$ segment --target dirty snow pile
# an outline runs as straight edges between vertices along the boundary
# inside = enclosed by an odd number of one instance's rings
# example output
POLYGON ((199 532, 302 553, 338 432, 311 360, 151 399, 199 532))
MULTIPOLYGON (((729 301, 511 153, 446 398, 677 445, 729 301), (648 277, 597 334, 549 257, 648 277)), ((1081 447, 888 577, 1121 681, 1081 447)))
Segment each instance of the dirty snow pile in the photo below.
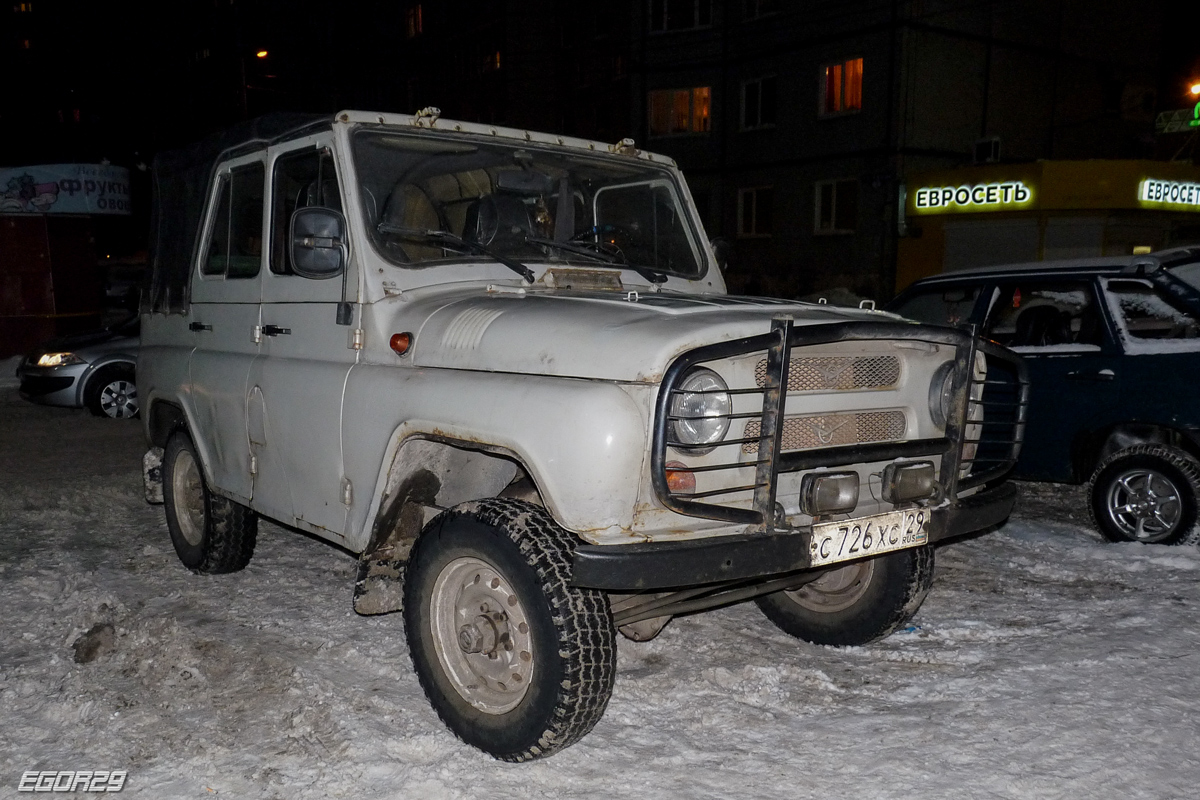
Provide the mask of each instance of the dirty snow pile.
POLYGON ((26 770, 128 770, 124 794, 148 798, 638 798, 1191 798, 1200 784, 1200 553, 1193 549, 1103 544, 1082 519, 1083 495, 1077 488, 1030 486, 1020 514, 997 533, 940 547, 933 592, 910 627, 875 645, 841 650, 799 643, 773 628, 750 603, 675 621, 652 643, 620 642, 618 679, 606 716, 585 740, 551 759, 524 765, 502 764, 461 744, 439 724, 413 676, 398 617, 358 618, 349 607, 354 557, 296 532, 265 523, 250 568, 232 576, 195 577, 176 561, 159 507, 146 506, 141 496, 139 424, 95 419, 86 412, 36 407, 20 401, 10 379, 0 391, 0 796, 13 796, 26 770))

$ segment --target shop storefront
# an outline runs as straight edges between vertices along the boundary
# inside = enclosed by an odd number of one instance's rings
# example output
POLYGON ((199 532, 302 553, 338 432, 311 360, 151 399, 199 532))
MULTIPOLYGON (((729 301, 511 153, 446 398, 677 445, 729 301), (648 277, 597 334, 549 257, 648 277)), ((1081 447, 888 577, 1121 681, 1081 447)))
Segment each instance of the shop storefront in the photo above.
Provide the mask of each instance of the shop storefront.
POLYGON ((63 164, 0 169, 0 358, 18 354, 50 337, 100 327, 103 292, 94 245, 94 220, 98 217, 126 216, 130 214, 130 177, 128 169, 109 165, 63 164))
POLYGON ((906 216, 898 246, 896 290, 902 289, 918 278, 946 271, 996 264, 1141 253, 1175 246, 1200 243, 1200 166, 1174 162, 1093 160, 1087 161, 1049 161, 1011 165, 992 165, 907 175, 903 200, 906 216))

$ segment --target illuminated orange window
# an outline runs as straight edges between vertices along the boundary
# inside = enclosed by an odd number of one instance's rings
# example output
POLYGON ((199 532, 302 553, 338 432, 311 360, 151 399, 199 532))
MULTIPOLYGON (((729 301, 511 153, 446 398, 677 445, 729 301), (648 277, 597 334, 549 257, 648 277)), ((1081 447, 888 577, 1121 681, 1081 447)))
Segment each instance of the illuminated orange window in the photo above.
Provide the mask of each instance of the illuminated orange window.
POLYGON ((682 89, 654 90, 649 93, 649 121, 650 135, 655 136, 694 133, 708 133, 711 128, 711 87, 695 87, 682 89))
POLYGON ((408 7, 405 11, 405 32, 406 38, 414 38, 423 32, 422 8, 420 4, 408 7))
POLYGON ((822 115, 861 110, 862 100, 863 58, 855 58, 840 63, 828 65, 823 68, 820 111, 822 115))

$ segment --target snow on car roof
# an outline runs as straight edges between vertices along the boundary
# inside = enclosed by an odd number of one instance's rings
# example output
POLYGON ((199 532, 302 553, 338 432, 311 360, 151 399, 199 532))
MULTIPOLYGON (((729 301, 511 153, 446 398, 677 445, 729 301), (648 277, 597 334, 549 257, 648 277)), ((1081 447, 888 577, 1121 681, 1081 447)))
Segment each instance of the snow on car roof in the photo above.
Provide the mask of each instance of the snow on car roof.
POLYGON ((1188 260, 1200 260, 1200 247, 1181 247, 1145 254, 1037 261, 983 266, 951 271, 921 279, 918 283, 931 283, 975 276, 1034 272, 1038 273, 1079 271, 1114 272, 1140 264, 1155 266, 1188 260))

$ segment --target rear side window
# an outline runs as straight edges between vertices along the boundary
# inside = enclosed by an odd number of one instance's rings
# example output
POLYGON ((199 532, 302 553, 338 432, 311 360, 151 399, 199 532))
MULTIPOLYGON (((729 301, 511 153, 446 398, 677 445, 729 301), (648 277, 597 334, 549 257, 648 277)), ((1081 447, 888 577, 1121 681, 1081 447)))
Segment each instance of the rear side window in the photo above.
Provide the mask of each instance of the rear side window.
POLYGON ((915 294, 893 311, 903 316, 923 323, 947 326, 956 326, 968 322, 979 293, 979 287, 966 287, 968 288, 935 289, 915 294))
POLYGON ((260 162, 237 168, 220 177, 219 196, 206 255, 201 262, 202 273, 206 276, 222 276, 228 279, 251 278, 259 274, 261 262, 265 167, 260 162))
POLYGON ((1193 315, 1169 302, 1168 297, 1146 280, 1107 280, 1107 288, 1119 313, 1121 327, 1131 338, 1149 340, 1195 339, 1200 336, 1200 326, 1193 315))
POLYGON ((986 334, 995 341, 1010 347, 1043 347, 1069 345, 1099 346, 1103 339, 1103 325, 1090 282, 1080 281, 1045 283, 1038 280, 1001 285, 985 329, 986 334))

